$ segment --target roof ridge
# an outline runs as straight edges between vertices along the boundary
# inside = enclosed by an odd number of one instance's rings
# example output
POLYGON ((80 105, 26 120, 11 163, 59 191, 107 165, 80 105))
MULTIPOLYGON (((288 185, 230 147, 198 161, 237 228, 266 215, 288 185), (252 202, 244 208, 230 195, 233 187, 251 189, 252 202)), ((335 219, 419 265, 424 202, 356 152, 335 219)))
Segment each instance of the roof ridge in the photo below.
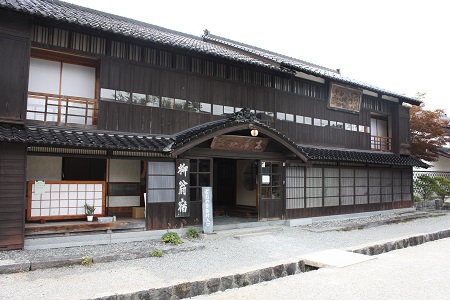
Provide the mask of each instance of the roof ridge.
POLYGON ((228 43, 232 43, 237 45, 238 46, 242 46, 237 48, 244 50, 241 47, 252 48, 248 50, 254 49, 258 51, 265 52, 269 54, 278 56, 283 58, 292 60, 297 61, 304 64, 323 69, 332 72, 339 74, 337 70, 312 63, 296 58, 269 50, 259 47, 244 43, 233 40, 209 33, 209 30, 208 33, 204 35, 203 36, 204 39, 211 39, 217 42, 221 43, 221 41, 224 41, 226 45, 233 46, 228 44, 228 43))
MULTIPOLYGON (((178 31, 164 27, 156 25, 135 19, 130 18, 98 10, 83 6, 67 2, 60 0, 39 0, 45 2, 72 8, 82 11, 84 11, 106 17, 120 21, 128 22, 137 25, 147 27, 169 33, 176 34, 195 39, 201 41, 202 37, 191 34, 178 31)), ((7 1, 9 0, 4 0, 7 1)))

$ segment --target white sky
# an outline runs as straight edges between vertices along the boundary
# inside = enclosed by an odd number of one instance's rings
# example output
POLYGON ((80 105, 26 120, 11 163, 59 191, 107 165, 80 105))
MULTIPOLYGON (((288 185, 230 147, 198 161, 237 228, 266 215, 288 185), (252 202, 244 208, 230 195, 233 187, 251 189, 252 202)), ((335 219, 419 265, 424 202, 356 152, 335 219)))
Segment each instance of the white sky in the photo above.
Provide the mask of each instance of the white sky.
POLYGON ((68 2, 119 15, 190 34, 200 36, 206 28, 213 34, 290 56, 330 68, 341 69, 341 74, 397 93, 413 97, 419 92, 428 93, 425 99, 426 109, 443 108, 450 115, 450 97, 447 90, 450 66, 450 43, 449 39, 450 21, 448 5, 445 0, 376 0, 369 1, 353 0, 285 0, 269 1, 229 0, 225 1, 203 0, 128 0, 124 1, 112 0, 65 0, 68 2))

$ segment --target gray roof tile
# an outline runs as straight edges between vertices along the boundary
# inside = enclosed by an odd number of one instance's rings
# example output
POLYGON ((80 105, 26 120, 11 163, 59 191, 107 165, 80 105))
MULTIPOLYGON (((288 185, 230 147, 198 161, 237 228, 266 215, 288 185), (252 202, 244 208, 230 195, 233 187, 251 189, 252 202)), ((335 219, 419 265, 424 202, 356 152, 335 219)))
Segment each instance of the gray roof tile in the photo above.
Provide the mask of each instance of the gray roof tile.
POLYGON ((174 135, 169 136, 129 133, 110 132, 98 130, 92 130, 61 128, 43 127, 38 126, 26 127, 15 125, 0 124, 0 142, 13 142, 34 145, 99 149, 156 152, 169 154, 173 151, 203 136, 207 133, 212 133, 237 124, 248 123, 261 127, 277 135, 301 153, 310 161, 327 161, 391 165, 406 166, 415 166, 425 168, 430 167, 418 159, 408 156, 397 156, 392 153, 383 153, 371 151, 345 150, 318 147, 304 146, 296 144, 282 133, 271 127, 251 119, 238 120, 231 118, 225 118, 189 128, 174 135))
POLYGON ((0 0, 0 6, 29 14, 62 21, 118 34, 178 48, 186 49, 214 56, 285 72, 285 68, 293 69, 339 82, 357 86, 366 89, 399 98, 406 102, 417 105, 421 103, 415 99, 343 76, 334 70, 266 50, 213 35, 207 34, 203 38, 175 31, 146 23, 115 15, 102 12, 56 0, 0 0))

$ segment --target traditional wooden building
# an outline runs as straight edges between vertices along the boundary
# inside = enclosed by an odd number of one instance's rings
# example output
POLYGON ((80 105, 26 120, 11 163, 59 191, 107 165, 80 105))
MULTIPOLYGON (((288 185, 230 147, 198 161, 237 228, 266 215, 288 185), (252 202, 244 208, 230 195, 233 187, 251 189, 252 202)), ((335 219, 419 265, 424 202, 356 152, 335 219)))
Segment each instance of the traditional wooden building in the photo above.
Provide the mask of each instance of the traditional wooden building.
POLYGON ((409 155, 409 108, 403 104, 418 105, 420 101, 342 76, 338 71, 212 35, 206 30, 202 36, 193 36, 137 21, 53 0, 0 0, 0 249, 21 249, 24 241, 25 222, 79 219, 85 216, 84 204, 94 205, 96 216, 131 216, 133 207, 146 207, 146 226, 148 230, 166 228, 170 224, 201 224, 202 187, 212 187, 212 199, 215 212, 229 214, 240 209, 261 220, 286 219, 412 207, 412 168, 428 166, 409 155))

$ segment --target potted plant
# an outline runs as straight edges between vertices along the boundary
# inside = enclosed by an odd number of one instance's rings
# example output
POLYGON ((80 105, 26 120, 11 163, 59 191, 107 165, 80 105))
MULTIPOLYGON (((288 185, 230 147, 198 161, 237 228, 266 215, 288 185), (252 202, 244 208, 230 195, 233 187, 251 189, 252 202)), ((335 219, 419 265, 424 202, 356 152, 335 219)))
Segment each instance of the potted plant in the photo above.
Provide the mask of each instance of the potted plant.
POLYGON ((95 209, 96 208, 92 205, 87 204, 89 203, 85 203, 84 208, 85 208, 85 212, 87 216, 87 221, 93 221, 93 217, 95 209))

